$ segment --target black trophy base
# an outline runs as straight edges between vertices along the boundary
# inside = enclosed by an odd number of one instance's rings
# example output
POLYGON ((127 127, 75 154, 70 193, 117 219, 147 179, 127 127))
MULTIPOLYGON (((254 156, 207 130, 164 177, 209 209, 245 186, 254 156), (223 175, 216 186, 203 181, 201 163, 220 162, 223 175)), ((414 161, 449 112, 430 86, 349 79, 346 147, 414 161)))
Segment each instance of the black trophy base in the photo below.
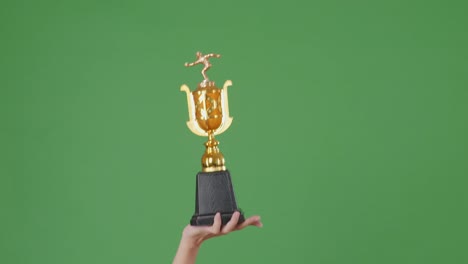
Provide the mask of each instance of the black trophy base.
POLYGON ((229 171, 219 171, 217 172, 201 172, 197 174, 196 185, 196 204, 195 213, 191 219, 190 224, 194 226, 209 226, 213 224, 215 216, 217 212, 221 213, 222 225, 228 223, 235 211, 239 211, 241 214, 238 223, 242 223, 245 219, 243 214, 237 205, 229 171))
MULTIPOLYGON (((215 213, 210 215, 193 215, 191 219, 190 224, 193 226, 211 226, 214 222, 215 213)), ((222 225, 223 225, 227 224, 230 220, 234 212, 230 213, 221 213, 222 225)), ((241 214, 238 223, 241 223, 245 221, 245 219, 242 211, 238 210, 241 214)))

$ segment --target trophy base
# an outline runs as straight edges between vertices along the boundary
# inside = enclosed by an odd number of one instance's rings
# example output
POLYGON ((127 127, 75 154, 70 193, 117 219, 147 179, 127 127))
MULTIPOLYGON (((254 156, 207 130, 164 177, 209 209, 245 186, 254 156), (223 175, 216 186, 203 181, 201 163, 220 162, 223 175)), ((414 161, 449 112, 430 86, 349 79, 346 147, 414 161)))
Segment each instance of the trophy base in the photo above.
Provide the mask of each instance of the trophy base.
POLYGON ((201 226, 212 225, 214 221, 214 218, 217 212, 221 212, 222 224, 223 226, 231 219, 232 215, 235 211, 241 212, 238 224, 245 220, 241 211, 237 206, 233 188, 229 171, 225 171, 209 172, 198 172, 196 180, 196 200, 195 213, 191 219, 190 224, 194 226, 201 226))
MULTIPOLYGON (((210 214, 212 215, 196 215, 192 216, 190 223, 193 226, 209 226, 213 225, 214 221, 215 214, 210 214)), ((228 223, 232 217, 232 216, 234 212, 229 212, 231 213, 221 213, 222 226, 228 223)), ((239 218, 238 224, 239 224, 245 221, 245 219, 242 211, 238 210, 241 214, 239 218)))

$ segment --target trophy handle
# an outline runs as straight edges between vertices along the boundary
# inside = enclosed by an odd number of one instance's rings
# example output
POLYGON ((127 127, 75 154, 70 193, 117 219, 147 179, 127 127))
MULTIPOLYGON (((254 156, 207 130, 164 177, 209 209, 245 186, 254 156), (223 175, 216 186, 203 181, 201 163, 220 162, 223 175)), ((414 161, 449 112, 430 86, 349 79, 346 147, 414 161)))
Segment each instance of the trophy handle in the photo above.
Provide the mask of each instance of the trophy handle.
POLYGON ((232 85, 232 80, 228 80, 224 83, 221 95, 222 113, 223 119, 222 124, 218 129, 214 131, 214 135, 218 135, 222 133, 227 130, 230 126, 233 120, 233 118, 229 116, 228 95, 228 87, 232 85))
POLYGON ((193 96, 188 86, 184 84, 184 85, 181 86, 180 90, 186 92, 187 96, 188 109, 189 115, 189 119, 186 123, 189 129, 195 134, 199 136, 208 136, 208 133, 201 129, 196 121, 195 114, 195 107, 194 103, 193 96))

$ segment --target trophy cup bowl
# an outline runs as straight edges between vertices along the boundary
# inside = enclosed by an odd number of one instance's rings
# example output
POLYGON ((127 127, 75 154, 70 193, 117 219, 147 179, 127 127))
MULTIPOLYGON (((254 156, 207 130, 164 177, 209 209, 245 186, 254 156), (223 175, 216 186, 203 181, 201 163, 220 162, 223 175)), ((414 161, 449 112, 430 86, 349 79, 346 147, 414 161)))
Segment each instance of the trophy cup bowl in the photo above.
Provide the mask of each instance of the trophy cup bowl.
POLYGON ((221 104, 221 90, 215 87, 203 88, 199 88, 192 93, 194 103, 195 103, 196 120, 201 129, 203 129, 207 134, 209 131, 213 131, 217 129, 221 126, 223 120, 222 119, 223 116, 221 104))
POLYGON ((206 149, 202 158, 202 172, 209 172, 226 170, 224 157, 218 148, 219 142, 213 137, 224 132, 232 124, 232 117, 229 117, 227 90, 232 83, 229 79, 224 85, 223 89, 217 88, 213 82, 204 82, 200 83, 195 91, 191 92, 187 85, 182 85, 180 90, 186 92, 189 112, 189 120, 186 124, 194 134, 201 136, 207 136, 209 140, 205 143, 206 149))

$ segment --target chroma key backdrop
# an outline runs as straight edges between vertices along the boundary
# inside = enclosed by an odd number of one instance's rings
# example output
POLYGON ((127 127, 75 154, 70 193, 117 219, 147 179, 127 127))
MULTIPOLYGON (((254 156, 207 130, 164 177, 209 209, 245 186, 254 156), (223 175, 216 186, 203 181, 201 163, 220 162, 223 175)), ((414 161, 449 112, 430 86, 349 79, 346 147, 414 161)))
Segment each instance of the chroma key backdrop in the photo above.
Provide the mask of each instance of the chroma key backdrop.
POLYGON ((217 137, 231 175, 238 204, 247 216, 259 214, 265 226, 261 229, 251 228, 207 241, 201 249, 197 263, 266 263, 391 264, 468 263, 468 193, 468 5, 466 1, 447 0, 343 1, 176 1, 124 0, 38 1, 4 0, 0 2, 0 264, 70 264, 171 263, 183 231, 195 210, 195 176, 200 171, 205 139, 195 135, 187 128, 188 115, 186 94, 179 87, 185 83, 193 90, 202 79, 200 66, 185 68, 183 63, 195 61, 195 52, 222 54, 221 58, 213 60, 208 75, 220 88, 227 79, 234 83, 229 89, 229 110, 234 122, 227 131, 217 137))

